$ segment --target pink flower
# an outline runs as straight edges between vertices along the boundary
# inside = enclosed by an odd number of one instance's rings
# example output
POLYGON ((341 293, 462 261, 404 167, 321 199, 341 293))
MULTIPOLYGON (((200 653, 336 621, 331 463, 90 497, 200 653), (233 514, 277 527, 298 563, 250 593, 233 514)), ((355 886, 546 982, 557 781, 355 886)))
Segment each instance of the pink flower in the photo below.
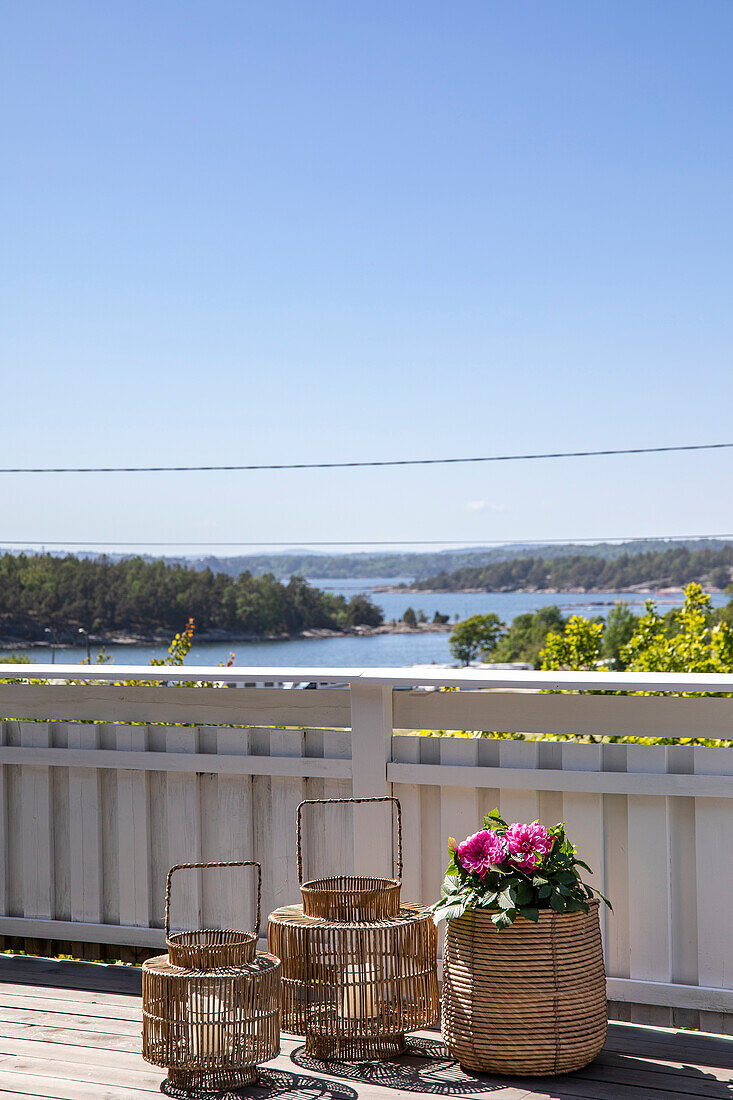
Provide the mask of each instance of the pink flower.
POLYGON ((510 825, 505 834, 506 845, 513 863, 522 870, 526 872, 531 872, 537 867, 552 848, 553 840, 544 828, 536 822, 530 824, 514 823, 510 825))
POLYGON ((491 863, 500 863, 506 855, 503 843, 497 834, 492 831, 483 830, 467 838, 456 849, 460 863, 466 871, 474 871, 483 879, 488 871, 491 863))

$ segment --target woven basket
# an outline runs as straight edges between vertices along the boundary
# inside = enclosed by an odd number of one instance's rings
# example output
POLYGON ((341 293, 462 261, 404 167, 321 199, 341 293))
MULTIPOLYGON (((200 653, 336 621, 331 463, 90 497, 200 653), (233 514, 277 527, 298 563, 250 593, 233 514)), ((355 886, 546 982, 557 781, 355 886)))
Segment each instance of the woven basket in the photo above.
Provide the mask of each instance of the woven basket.
POLYGON ((398 799, 386 796, 378 798, 369 798, 306 800, 299 805, 297 811, 297 852, 298 874, 303 904, 303 911, 306 915, 341 922, 374 922, 397 916, 400 910, 400 894, 403 863, 402 849, 401 809, 398 799), (303 883, 303 873, 301 826, 302 810, 307 805, 361 804, 389 801, 395 805, 397 820, 397 839, 396 878, 387 878, 341 875, 314 879, 303 883))
POLYGON ((269 915, 267 943, 272 954, 282 960, 282 1027, 291 1033, 304 1036, 306 1053, 321 1060, 354 1062, 379 1061, 396 1057, 406 1049, 405 1033, 434 1024, 438 1019, 437 932, 431 912, 421 905, 399 905, 402 868, 401 813, 398 800, 389 797, 307 800, 297 808, 297 861, 303 904, 281 907, 269 915), (340 875, 303 882, 301 815, 304 806, 333 804, 394 803, 397 811, 397 845, 395 878, 385 879, 366 876, 340 875))
POLYGON ((165 905, 165 930, 168 954, 147 960, 142 967, 143 1017, 143 1058, 152 1064, 168 1067, 168 1076, 160 1090, 174 1097, 199 1098, 249 1084, 256 1078, 255 1066, 279 1053, 280 961, 268 954, 255 954, 260 925, 261 891, 261 871, 259 863, 247 861, 177 864, 168 872, 165 905), (170 931, 172 879, 176 871, 250 866, 257 871, 256 925, 254 931, 207 929, 170 931))
POLYGON ((442 1035, 452 1055, 466 1068, 475 1072, 523 1075, 554 1075, 579 1069, 591 1062, 604 1045, 607 1028, 606 988, 599 920, 599 903, 593 900, 588 913, 557 914, 550 910, 542 910, 537 924, 520 917, 508 928, 498 933, 487 911, 469 911, 460 918, 448 920, 444 961, 442 1012, 442 1035))

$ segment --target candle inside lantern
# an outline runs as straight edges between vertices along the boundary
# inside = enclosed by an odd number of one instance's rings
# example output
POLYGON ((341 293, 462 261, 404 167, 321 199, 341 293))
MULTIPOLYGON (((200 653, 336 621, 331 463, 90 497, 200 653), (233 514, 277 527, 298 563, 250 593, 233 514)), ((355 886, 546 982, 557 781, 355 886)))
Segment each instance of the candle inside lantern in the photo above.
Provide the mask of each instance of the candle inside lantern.
POLYGON ((214 991, 203 989, 192 991, 188 1021, 191 1038, 191 1049, 194 1058, 205 1058, 222 1055, 226 1057, 229 1052, 226 1040, 222 1001, 214 991))
POLYGON ((337 1008, 338 1016, 343 1019, 356 1019, 373 1018, 379 1016, 378 997, 378 982, 375 968, 370 963, 348 964, 343 973, 343 983, 342 996, 337 1008))

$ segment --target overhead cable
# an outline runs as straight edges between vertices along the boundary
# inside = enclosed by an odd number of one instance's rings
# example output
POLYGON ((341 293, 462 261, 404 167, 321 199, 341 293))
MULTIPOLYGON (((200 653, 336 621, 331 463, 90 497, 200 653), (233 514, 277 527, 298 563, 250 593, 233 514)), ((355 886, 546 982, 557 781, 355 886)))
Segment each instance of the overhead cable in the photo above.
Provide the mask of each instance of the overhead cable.
POLYGON ((14 467, 0 468, 0 474, 94 473, 215 472, 260 471, 363 468, 483 463, 591 457, 720 450, 733 448, 733 442, 718 443, 559 452, 515 454, 465 457, 327 462, 284 463, 278 464, 206 465, 148 466, 68 467, 14 467))

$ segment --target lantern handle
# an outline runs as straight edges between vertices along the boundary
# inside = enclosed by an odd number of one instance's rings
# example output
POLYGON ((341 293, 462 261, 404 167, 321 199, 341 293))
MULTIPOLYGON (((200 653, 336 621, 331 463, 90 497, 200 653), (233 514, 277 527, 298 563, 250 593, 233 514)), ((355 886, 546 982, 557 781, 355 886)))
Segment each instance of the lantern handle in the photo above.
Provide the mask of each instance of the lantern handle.
POLYGON ((297 806, 297 862, 299 885, 303 883, 301 828, 301 820, 303 807, 307 805, 324 805, 347 804, 354 805, 368 803, 376 803, 391 802, 397 807, 397 855, 396 878, 401 884, 403 871, 401 806, 399 800, 391 795, 381 797, 342 798, 328 799, 306 799, 297 806))
POLYGON ((170 909, 172 878, 175 871, 187 869, 230 868, 251 866, 257 869, 256 925, 254 931, 259 938, 261 919, 261 864, 256 861, 230 861, 228 862, 197 862, 177 864, 171 867, 168 873, 166 883, 165 912, 165 936, 168 941, 170 933, 170 909))

